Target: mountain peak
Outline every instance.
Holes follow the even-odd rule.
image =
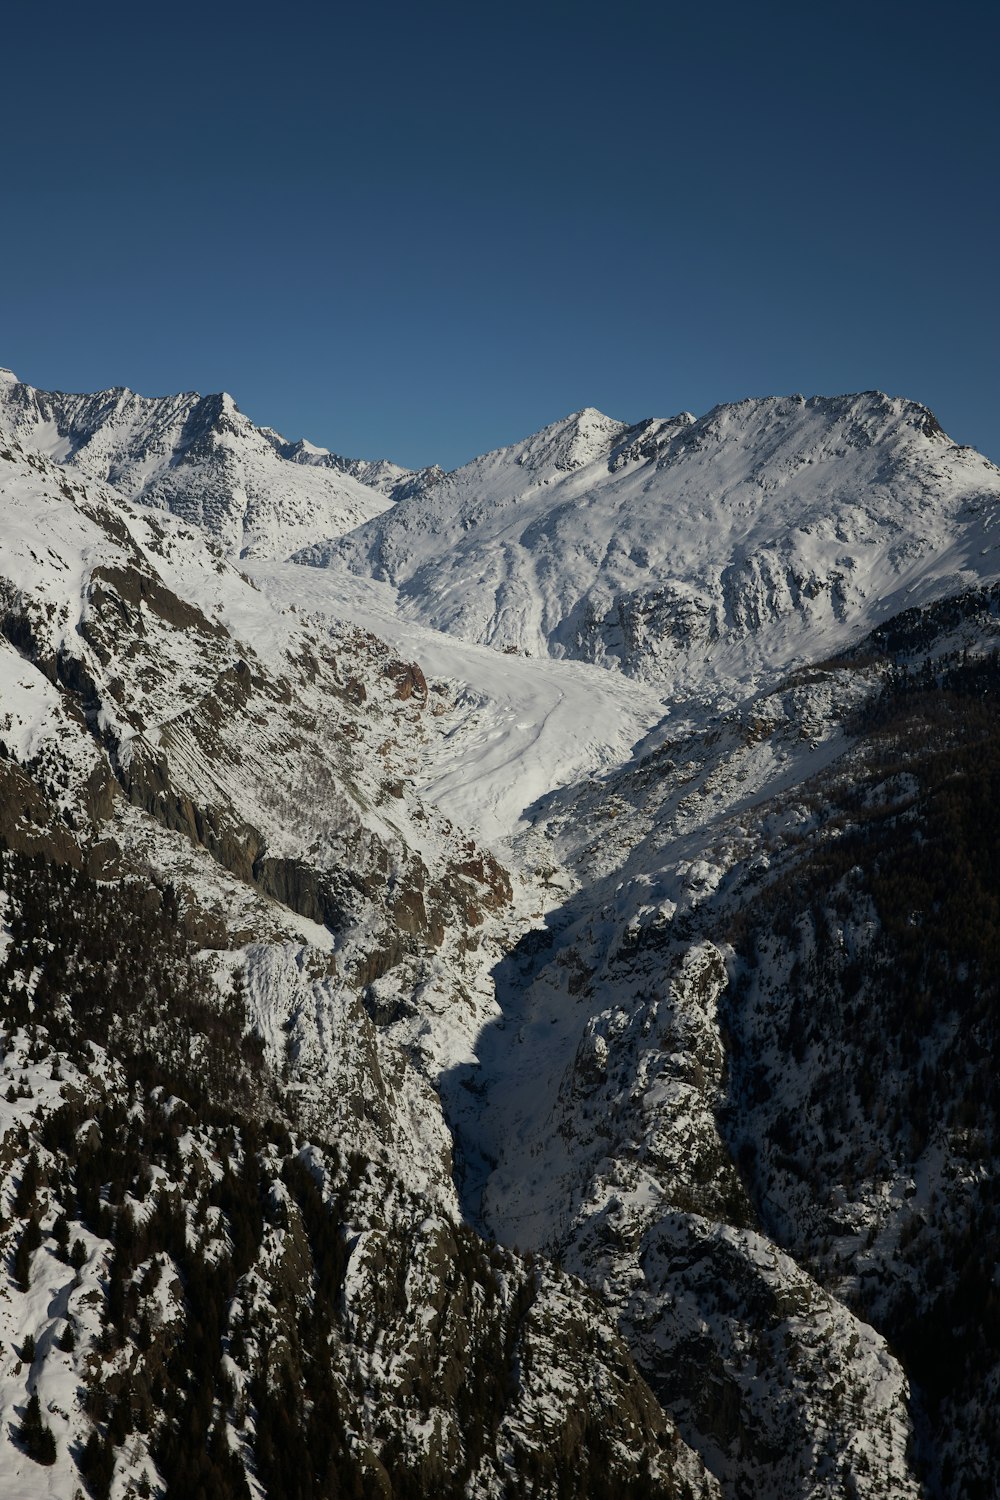
[[[615,423],[615,419],[611,418],[594,406],[587,406],[573,413],[567,418],[567,422],[574,422],[581,430],[597,425]]]
[[[290,551],[319,537],[342,532],[377,514],[388,502],[387,497],[351,474],[286,462],[284,438],[268,429],[258,429],[227,391],[202,395],[194,391],[150,398],[120,386],[87,395],[36,390],[11,378],[0,383],[0,429],[52,459],[112,485],[131,500],[170,511],[211,532],[234,553]]]
[[[628,429],[628,424],[609,417],[593,407],[585,407],[543,428],[519,446],[516,461],[520,466],[533,470],[552,468],[565,471],[579,468],[607,456],[614,444]]]

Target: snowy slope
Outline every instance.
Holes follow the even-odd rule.
[[[232,555],[284,555],[316,538],[348,530],[379,513],[389,502],[387,495],[356,478],[350,467],[334,459],[327,467],[297,461],[296,447],[268,429],[256,429],[226,393],[204,397],[191,393],[147,399],[123,387],[85,396],[38,391],[20,382],[8,371],[0,371],[0,432],[90,478],[106,481],[127,497],[177,515],[204,528]]]

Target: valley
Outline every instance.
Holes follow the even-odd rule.
[[[925,407],[883,395],[775,398],[629,426],[588,409],[450,474],[342,459],[249,423],[230,398],[38,393],[9,377],[0,388],[0,825],[4,854],[2,1226],[11,1276],[0,1306],[0,1479],[17,1495],[124,1495],[397,1496],[989,1497],[999,1456],[997,1311],[996,901],[991,853],[998,638],[1000,471],[945,436]],[[56,1445],[53,1467],[33,1457],[23,1414],[33,1391]]]

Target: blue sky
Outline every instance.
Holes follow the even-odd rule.
[[[1000,460],[1000,394],[998,9],[980,4],[721,4],[343,5],[303,3],[84,7],[60,2],[4,16],[4,221],[0,228],[0,361],[37,386],[82,390],[123,383],[147,393],[228,388],[253,419],[353,455],[453,466],[587,404],[633,420],[760,394],[883,389],[925,401],[952,435]]]

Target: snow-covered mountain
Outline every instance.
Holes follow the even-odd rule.
[[[230,556],[284,556],[297,545],[353,528],[386,507],[393,484],[405,486],[407,471],[391,466],[346,461],[313,449],[304,457],[308,445],[290,444],[274,431],[255,427],[226,393],[202,397],[194,393],[158,398],[142,397],[124,387],[85,396],[39,391],[17,380],[11,371],[0,371],[0,431],[91,479],[103,480],[134,501],[176,514],[216,538]]]
[[[453,634],[504,649],[591,661],[692,694],[714,678],[744,681],[753,673],[831,649],[866,624],[981,576],[983,547],[993,548],[992,508],[1000,492],[1000,472],[978,454],[950,443],[925,407],[869,392],[846,398],[773,398],[717,408],[698,421],[688,415],[629,427],[587,409],[547,428],[526,442],[488,454],[411,495],[357,530],[300,554],[303,561],[341,565],[395,584],[407,615]]]
[[[988,1497],[999,1460],[1000,1340],[994,1272],[1000,1251],[995,876],[1000,474],[979,455],[951,444],[922,406],[885,396],[763,400],[631,427],[588,410],[448,475],[346,460],[249,424],[228,398],[45,395],[8,378],[0,390],[0,1234],[9,1273],[0,1303],[0,1491],[19,1496],[461,1496]]]

